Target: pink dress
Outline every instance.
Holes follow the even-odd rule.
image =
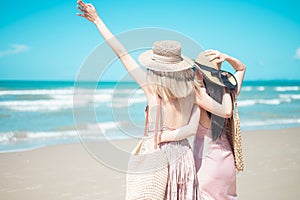
[[[196,135],[194,139],[194,146],[193,151],[198,178],[200,195],[202,200],[237,200],[236,187],[236,172],[234,162],[234,158],[231,149],[230,145],[224,132],[216,141],[212,141],[211,129],[207,129],[199,124],[198,130]]]

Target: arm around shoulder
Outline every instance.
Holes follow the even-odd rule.
[[[159,143],[163,142],[176,141],[182,140],[196,134],[197,132],[198,127],[200,118],[200,108],[197,106],[199,105],[194,105],[190,119],[188,124],[177,129],[170,131],[163,131],[160,136],[159,139]]]
[[[221,104],[216,101],[206,93],[206,89],[201,87],[197,93],[197,97],[196,101],[199,106],[205,110],[206,110],[218,116],[225,118],[229,118],[231,117],[233,113],[232,108],[233,108],[232,101],[230,94],[226,93],[223,95],[223,99]]]

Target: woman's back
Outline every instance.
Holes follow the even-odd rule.
[[[157,103],[150,104],[149,107],[149,130],[154,130],[155,123],[156,117],[156,111],[161,112],[158,130],[167,129],[176,129],[188,124],[194,104],[195,100],[195,93],[191,92],[189,95],[183,98],[179,98],[173,99],[162,98],[160,99],[161,103],[161,108],[157,110],[157,106],[156,108]],[[158,100],[158,98],[156,98],[156,103]]]

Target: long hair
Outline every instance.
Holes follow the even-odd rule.
[[[169,99],[173,99],[187,97],[193,90],[194,92],[194,80],[195,74],[193,70],[192,69],[188,69],[180,71],[174,72],[163,72],[147,69],[147,73],[148,83],[150,83],[154,84],[154,87],[156,92],[161,98],[166,97]]]
[[[212,82],[208,79],[204,77],[203,76],[203,80],[206,90],[207,94],[216,101],[221,104],[223,99],[223,95],[227,92],[230,93],[231,99],[232,97],[232,102],[234,102],[235,94],[235,90],[231,90],[218,85]],[[207,111],[209,118],[210,116],[211,121],[212,137],[213,141],[217,140],[221,136],[223,132],[227,132],[226,128],[227,129],[229,128],[228,123],[234,121],[232,120],[233,116],[232,117],[228,119],[218,116]]]

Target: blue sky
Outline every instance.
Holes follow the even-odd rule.
[[[247,66],[246,80],[295,79],[300,79],[299,69],[300,65],[300,2],[295,0],[276,1],[256,0],[239,1],[229,0],[204,1],[200,0],[187,1],[155,0],[149,1],[91,0],[106,23],[113,33],[117,34],[134,29],[146,27],[158,27],[170,29],[184,34],[193,39],[206,49],[217,49],[236,57],[243,61]],[[89,22],[76,16],[76,0],[27,1],[15,0],[1,2],[0,23],[0,80],[75,80],[81,65],[93,49],[103,41],[95,27]],[[117,71],[113,77],[105,77],[112,80],[121,75]]]

